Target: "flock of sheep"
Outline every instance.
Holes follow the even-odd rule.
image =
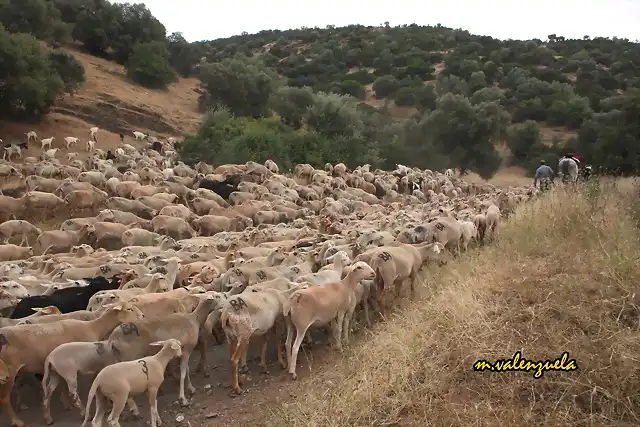
[[[189,362],[193,352],[200,354],[196,371],[205,373],[208,348],[227,343],[234,392],[242,393],[239,371],[246,368],[248,342],[253,339],[261,344],[260,368],[267,370],[267,344],[276,345],[279,364],[296,379],[296,360],[301,345],[312,329],[329,327],[337,350],[347,343],[355,324],[370,326],[372,319],[388,312],[407,281],[412,299],[422,265],[440,260],[444,250],[457,254],[496,237],[500,220],[512,212],[517,204],[539,195],[533,187],[498,189],[489,184],[466,183],[449,170],[442,173],[399,166],[393,171],[370,170],[369,164],[350,170],[343,164],[329,165],[321,171],[307,164],[297,165],[292,173],[280,173],[276,163],[211,166],[200,162],[192,168],[177,160],[172,140],[138,149],[122,141],[115,157],[92,145],[86,161],[70,152],[65,165],[53,156],[23,158],[21,164],[0,161],[0,176],[24,181],[25,192],[0,197],[0,283],[0,308],[7,317],[0,318],[0,406],[14,427],[24,425],[11,408],[10,396],[14,387],[18,396],[26,390],[14,386],[15,377],[42,376],[44,418],[51,425],[50,400],[58,385],[66,385],[72,403],[88,421],[92,400],[97,400],[93,426],[101,426],[109,400],[114,406],[106,421],[115,427],[126,404],[134,414],[140,413],[131,395],[148,392],[152,427],[160,424],[155,397],[167,371],[179,379],[179,402],[188,406],[187,392],[194,393]],[[40,213],[68,215],[57,230],[42,231],[34,218]],[[78,391],[77,374],[96,374],[84,409]],[[69,405],[65,392],[61,394],[62,403]]]

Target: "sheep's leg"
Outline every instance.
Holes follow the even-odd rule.
[[[283,369],[286,369],[286,365],[285,361],[282,356],[282,348],[283,344],[282,335],[284,334],[282,322],[278,322],[274,331],[274,336],[277,342],[277,357],[278,361]]]
[[[9,375],[8,381],[4,384],[0,386],[0,405],[6,417],[10,419],[12,427],[24,427],[24,422],[17,417],[12,407],[11,402],[11,394],[17,373],[17,371],[14,373]]]
[[[370,318],[369,311],[368,297],[364,298],[363,298],[361,305],[362,309],[363,309],[363,313],[366,325],[369,329],[372,326]]]
[[[231,360],[233,374],[232,383],[232,387],[237,394],[241,394],[242,390],[239,385],[238,362],[241,356],[244,352],[246,348],[249,340],[239,337],[236,343],[235,351],[233,353]]]
[[[95,395],[96,405],[96,411],[92,420],[92,427],[101,427],[103,423],[104,416],[106,411],[106,399],[99,390]]]
[[[160,419],[157,407],[157,393],[158,389],[155,387],[149,387],[148,391],[148,395],[150,412],[150,427],[157,427],[158,425],[162,425],[162,421]]]
[[[43,413],[46,423],[49,425],[53,423],[53,419],[51,415],[50,408],[50,402],[52,394],[59,384],[60,376],[54,371],[50,369],[48,378],[45,374],[42,380],[43,398]],[[47,379],[49,379],[48,385],[47,383]]]
[[[125,406],[129,396],[119,395],[114,396],[112,411],[107,419],[108,424],[112,427],[121,427],[119,421],[119,417]]]
[[[263,341],[261,347],[261,353],[260,368],[261,366],[263,374],[267,374],[270,372],[268,372],[266,360],[267,356],[267,349],[268,341],[266,335],[264,335],[261,337]]]
[[[287,329],[287,333],[285,343],[285,351],[286,359],[289,365],[290,365],[293,336],[293,326],[291,322],[289,317],[287,316],[285,319]]]
[[[209,373],[205,369],[206,367],[207,349],[209,341],[209,336],[206,332],[200,335],[196,348],[199,351],[200,357],[195,373],[202,372],[205,378],[209,377]]]
[[[80,411],[81,417],[84,417],[84,413],[85,409],[78,394],[77,377],[75,375],[66,379],[68,391],[73,403],[76,408]]]
[[[345,312],[339,312],[332,326],[335,344],[335,346],[338,351],[342,351],[342,341],[343,325],[345,316]]]
[[[187,375],[188,365],[190,355],[190,351],[183,351],[182,355],[180,359],[180,374],[179,397],[179,401],[182,406],[188,406],[189,402],[185,395],[185,379]]]
[[[344,316],[343,321],[342,328],[342,332],[343,336],[342,338],[345,345],[349,345],[349,334],[350,322],[353,315],[354,310],[355,312],[355,306],[354,309],[350,308]]]
[[[140,418],[140,413],[138,408],[137,405],[132,397],[127,398],[127,404],[129,408],[130,415],[135,418]]]
[[[296,338],[291,349],[291,357],[289,361],[289,372],[294,380],[297,379],[296,368],[297,358],[299,349],[301,345],[306,332],[310,325],[303,328],[296,326],[297,332]],[[288,339],[289,343],[290,343],[289,337]]]

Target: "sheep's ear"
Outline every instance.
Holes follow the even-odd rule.
[[[435,243],[433,246],[433,250],[435,254],[439,254],[440,252],[441,251],[438,243]]]
[[[165,341],[157,341],[152,343],[148,344],[151,346],[162,346],[167,342]]]
[[[124,307],[122,302],[118,302],[118,303],[111,304],[107,306],[102,306],[105,307],[110,308],[116,311],[122,311]]]
[[[32,310],[35,312],[42,312],[46,309],[43,308],[40,308],[32,307]]]

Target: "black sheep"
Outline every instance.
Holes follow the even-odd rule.
[[[237,185],[230,185],[225,182],[221,182],[207,179],[202,179],[199,183],[199,188],[204,188],[213,191],[224,199],[228,201],[229,195],[233,192],[238,191]]]
[[[15,319],[24,318],[35,313],[31,308],[40,308],[52,305],[57,307],[61,313],[69,313],[75,311],[86,309],[90,298],[99,291],[113,289],[117,289],[120,284],[120,277],[114,277],[110,282],[102,276],[91,278],[85,280],[89,282],[88,286],[80,287],[71,287],[57,290],[50,295],[42,295],[27,297],[21,300],[17,305],[10,318]]]

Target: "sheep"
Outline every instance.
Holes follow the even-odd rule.
[[[26,208],[26,195],[19,198],[16,198],[0,194],[0,214],[4,213],[10,215],[13,219],[17,219],[15,215],[23,214]]]
[[[36,242],[36,247],[44,254],[53,249],[65,249],[69,250],[71,247],[80,244],[87,237],[89,224],[85,224],[76,231],[63,231],[55,230],[42,232]]]
[[[11,261],[25,259],[30,257],[34,255],[34,251],[32,247],[23,247],[11,244],[6,244],[4,245],[0,245],[0,261]]]
[[[501,214],[500,210],[497,206],[492,204],[493,205],[489,206],[485,214],[486,219],[485,238],[493,239],[497,236]]]
[[[149,136],[141,132],[137,131],[132,131],[133,134],[136,140],[143,140],[147,138]]]
[[[268,159],[265,163],[264,165],[270,172],[274,174],[278,174],[279,172],[279,168],[277,164],[273,161],[270,159]]]
[[[297,379],[296,369],[297,357],[300,346],[308,328],[314,325],[332,324],[335,345],[338,350],[342,350],[342,340],[347,345],[349,338],[349,323],[356,305],[355,290],[357,283],[363,280],[371,280],[375,278],[376,274],[374,270],[364,262],[360,261],[354,264],[352,270],[343,280],[297,290],[289,296],[288,303],[284,305],[283,313],[287,322],[287,334],[286,343],[287,359],[289,363],[289,371],[293,379]],[[297,334],[292,348],[293,330],[294,325]]]
[[[27,143],[30,143],[32,139],[35,143],[36,142],[38,137],[36,132],[34,131],[30,131],[24,134],[28,137]]]
[[[0,236],[6,244],[14,236],[19,235],[21,238],[20,246],[28,242],[27,236],[32,235],[38,236],[42,233],[41,229],[36,227],[27,221],[21,220],[9,220],[0,224]]]
[[[64,137],[66,148],[69,149],[71,145],[77,144],[79,141],[79,139],[75,137]]]
[[[179,401],[184,406],[188,406],[189,402],[185,395],[185,380],[192,395],[195,391],[190,379],[188,362],[191,354],[198,343],[199,332],[210,312],[220,305],[224,298],[222,294],[211,292],[201,299],[193,313],[177,313],[164,316],[160,318],[147,318],[123,325],[113,331],[109,337],[108,342],[109,348],[117,360],[128,360],[143,356],[148,350],[149,343],[162,339],[177,338],[182,342],[183,348],[180,363],[180,380]]]
[[[241,394],[242,390],[239,385],[238,364],[241,357],[245,355],[251,336],[263,336],[271,331],[277,336],[277,356],[282,368],[286,370],[286,365],[282,357],[282,343],[280,338],[281,332],[275,329],[278,320],[282,317],[283,308],[287,303],[287,298],[291,293],[307,285],[296,285],[283,292],[278,289],[255,286],[249,288],[243,293],[229,297],[221,311],[220,321],[226,337],[229,348],[229,356],[232,372],[232,387],[237,394]],[[267,339],[263,337],[260,365],[264,373],[268,373],[266,363]]]
[[[88,140],[86,143],[86,152],[91,152],[95,151],[95,141],[93,140]]]
[[[113,355],[108,351],[107,340],[92,342],[71,342],[63,344],[54,349],[46,358],[44,364],[44,372],[42,381],[43,397],[43,409],[45,421],[49,426],[54,422],[50,412],[50,398],[62,379],[66,384],[74,405],[79,409],[82,417],[86,414],[78,394],[77,383],[78,373],[87,374],[95,374],[105,367],[113,363]],[[130,404],[130,409],[137,416],[137,407]]]
[[[477,240],[480,245],[483,245],[487,226],[487,219],[485,214],[476,214],[473,218],[473,222],[476,228],[477,232]]]
[[[5,413],[10,419],[12,425],[22,426],[24,424],[14,413],[9,400],[15,377],[19,370],[23,367],[23,372],[43,373],[45,359],[55,348],[64,343],[78,341],[97,341],[122,322],[128,322],[136,320],[142,317],[142,313],[135,307],[127,303],[119,303],[109,307],[101,316],[92,321],[66,320],[46,324],[11,326],[2,329],[3,342],[11,344],[3,348],[0,359],[7,368],[9,381],[0,390],[0,400],[4,405]]]
[[[97,139],[97,133],[99,130],[99,128],[97,127],[91,127],[89,130],[89,134],[92,139],[95,140]]]
[[[146,230],[138,228],[132,228],[122,233],[121,238],[123,245],[128,246],[153,246],[157,245],[160,240],[164,237],[168,237]]]
[[[54,139],[55,141],[55,137],[51,137],[46,139],[41,139],[41,151],[45,152],[45,147],[48,147],[48,149],[51,149],[51,145],[53,141]]]
[[[93,426],[101,425],[106,411],[106,397],[113,402],[113,407],[107,421],[110,425],[119,426],[119,417],[126,403],[135,405],[130,396],[148,391],[150,410],[150,427],[156,427],[161,424],[157,406],[157,393],[164,380],[164,374],[168,363],[173,359],[182,355],[182,349],[180,341],[175,339],[151,343],[152,346],[162,345],[162,349],[154,355],[133,361],[122,362],[107,366],[101,370],[94,380],[88,395],[84,419],[81,427],[84,427],[88,420],[92,401],[96,397],[96,411],[92,422]]]
[[[99,291],[117,288],[119,283],[119,279],[114,279],[110,282],[103,277],[97,277],[90,280],[88,286],[78,287],[70,287],[57,290],[50,295],[38,295],[25,298],[20,301],[16,306],[10,317],[13,319],[23,318],[32,314],[34,308],[39,307],[54,306],[58,308],[62,314],[86,309],[89,301],[92,296]]]

